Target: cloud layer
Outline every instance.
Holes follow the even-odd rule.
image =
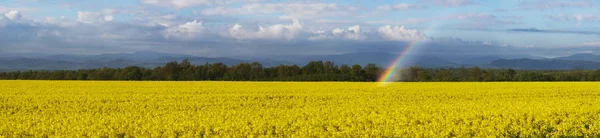
[[[40,51],[52,53],[112,53],[145,50],[217,56],[288,54],[319,54],[370,51],[398,52],[403,50],[404,45],[417,41],[430,43],[429,48],[449,51],[470,51],[476,53],[484,53],[488,50],[494,49],[527,48],[545,46],[564,47],[574,46],[589,47],[596,46],[600,18],[596,13],[596,2],[591,0],[502,1],[458,0],[422,0],[397,2],[383,1],[368,4],[357,1],[283,1],[257,0],[141,0],[131,3],[110,0],[106,2],[92,1],[75,2],[63,1],[58,2],[42,1],[11,1],[0,7],[0,52],[33,52]],[[513,29],[515,28],[541,28],[539,29]],[[549,39],[556,41],[538,41]]]

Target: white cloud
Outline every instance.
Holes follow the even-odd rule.
[[[346,29],[337,28],[332,30],[328,32],[321,30],[313,33],[313,36],[311,36],[307,39],[312,41],[319,40],[325,40],[338,39],[357,40],[364,40],[367,38],[366,37],[363,33],[360,26],[358,25],[353,25],[355,26],[351,26]]]
[[[457,14],[446,17],[446,18],[450,19],[463,20],[471,21],[470,22],[462,23],[463,26],[466,26],[472,28],[477,28],[486,27],[494,25],[496,25],[515,24],[516,22],[512,20],[508,19],[501,19],[496,16],[492,14],[486,13],[467,13],[463,14]]]
[[[103,21],[109,22],[114,20],[114,16],[112,15],[117,11],[110,9],[106,9],[101,12],[78,12],[78,22],[87,23],[94,23],[98,22]]]
[[[456,14],[449,17],[452,18],[453,18],[461,20],[487,20],[497,18],[494,15],[486,13],[468,13],[464,14]]]
[[[464,13],[460,14],[456,14],[444,17],[438,20],[460,20],[465,22],[455,23],[457,24],[452,24],[449,26],[453,26],[457,28],[479,28],[497,27],[501,25],[507,25],[514,24],[518,23],[509,17],[498,17],[492,14],[486,13]]]
[[[167,15],[148,15],[141,17],[139,17],[135,20],[138,20],[142,22],[144,22],[145,25],[149,26],[153,26],[157,24],[162,26],[169,27],[180,23],[176,20],[180,20],[178,16],[173,14],[169,14]]]
[[[201,6],[222,5],[223,4],[243,3],[244,2],[254,2],[263,1],[261,0],[141,0],[142,3],[147,4],[159,6],[163,6],[170,7],[178,9]]]
[[[557,15],[553,15],[547,16],[549,18],[558,21],[572,21],[577,22],[576,26],[579,26],[585,21],[597,22],[600,21],[600,16],[592,14],[572,14],[570,15],[561,14]]]
[[[238,8],[226,7],[218,7],[206,9],[202,10],[200,13],[204,15],[236,15],[259,14],[284,14],[298,18],[309,18],[329,16],[334,16],[351,15],[351,13],[359,9],[355,7],[343,7],[336,4],[330,3],[275,3],[261,4],[255,3],[253,4],[247,4],[242,6]]]
[[[21,15],[19,11],[12,10],[14,11],[11,11],[5,14],[6,17],[11,20],[17,20],[21,19],[22,16]]]
[[[160,10],[144,9],[140,9],[136,10],[117,10],[113,13],[125,15],[131,15],[131,23],[140,25],[148,27],[169,27],[178,26],[187,22],[195,20],[199,20],[199,18],[193,16],[185,15],[179,15],[174,13],[166,12]],[[216,19],[211,17],[209,20],[210,23],[210,19]],[[113,15],[116,19],[118,17]],[[207,22],[204,19],[203,22]],[[106,15],[106,10],[105,13]]]
[[[527,9],[532,10],[530,9],[541,10],[546,10],[562,8],[589,8],[593,7],[594,3],[592,0],[571,0],[567,1],[553,0],[539,0],[535,2],[531,1],[522,1],[519,6],[523,9]]]
[[[101,18],[101,13],[95,12],[78,12],[78,20],[77,20],[78,22],[87,23],[91,23],[98,22]]]
[[[449,7],[465,6],[466,5],[474,4],[476,3],[472,1],[474,0],[421,0],[428,3],[432,3],[438,5]]]
[[[420,6],[413,4],[403,3],[399,3],[401,4],[391,5],[387,4],[385,5],[381,5],[376,7],[376,10],[385,11],[390,11],[403,10],[416,9],[421,8]]]
[[[215,1],[211,0],[141,0],[142,3],[160,6],[166,6],[176,8],[178,9],[183,8],[191,7],[196,6],[208,5],[212,5]]]
[[[31,13],[36,13],[40,12],[40,9],[36,7],[7,7],[0,5],[0,13],[4,14],[8,13],[12,11],[15,11],[19,13],[19,15],[23,15],[24,13],[33,14]],[[2,16],[1,14],[0,16]]]
[[[490,46],[494,44],[493,42],[488,40],[489,41],[485,41],[481,43],[486,46]]]
[[[103,12],[102,13],[106,15],[110,15],[114,14],[118,12],[122,12],[124,11],[120,11],[113,9],[105,9],[101,11]]]
[[[59,18],[53,17],[46,17],[43,21],[43,23],[47,24],[56,25],[62,27],[71,27],[77,25],[77,22],[75,21],[69,20],[64,16],[63,16]]]
[[[400,41],[413,41],[421,39],[423,36],[424,35],[416,30],[407,29],[403,26],[393,26],[387,25],[379,28],[378,31],[381,36],[389,40]]]
[[[61,4],[59,7],[67,9],[72,9],[74,5],[69,3],[65,4]]]
[[[255,37],[253,33],[250,31],[245,29],[242,25],[238,24],[236,24],[233,26],[228,30],[229,36],[238,39],[249,39]]]
[[[351,40],[363,40],[365,36],[361,35],[361,29],[359,25],[354,25],[356,26],[352,26],[347,29],[349,30],[342,32],[344,33],[344,37]]]
[[[596,42],[587,42],[582,44],[582,46],[589,46],[596,47],[600,47],[600,41]]]
[[[285,24],[278,24],[266,27],[264,27],[260,26],[258,30],[254,31],[244,28],[242,25],[236,24],[233,26],[228,30],[229,34],[230,37],[238,39],[279,39],[277,38],[289,40],[296,38],[301,32],[303,28],[303,25],[298,21],[300,20],[293,20],[293,24],[283,25]]]
[[[330,24],[328,25],[335,24],[350,24],[358,22],[359,21],[351,20],[339,20],[323,19],[317,19],[319,20],[314,20],[315,23],[324,24]]]
[[[312,33],[315,35],[309,37],[308,40],[314,41],[319,40],[330,40],[335,38],[331,35],[328,35],[325,31],[321,30],[317,31]]]
[[[197,38],[203,33],[206,31],[204,27],[202,22],[198,22],[197,20],[193,20],[195,21],[185,23],[175,27],[171,27],[164,31],[164,37],[168,39],[172,39],[173,38],[177,39],[190,40]]]
[[[111,15],[106,15],[104,18],[105,21],[111,21],[115,18]]]
[[[104,17],[104,21],[108,21],[109,22],[114,20],[114,16],[113,16],[116,12],[117,14],[117,11],[113,9],[104,9],[102,13],[103,13]]]
[[[486,13],[460,13],[458,14],[454,14],[434,17],[428,18],[408,18],[403,21],[387,20],[371,21],[367,21],[367,23],[374,24],[421,24],[425,23],[432,22],[442,23],[447,22],[445,27],[468,28],[479,28],[496,27],[501,25],[505,25],[516,24],[517,22],[513,20],[515,17],[499,17],[492,14]],[[456,21],[461,21],[457,23]]]

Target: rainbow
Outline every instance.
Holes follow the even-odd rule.
[[[391,78],[397,74],[396,71],[397,69],[401,64],[407,55],[416,45],[419,40],[415,40],[410,43],[389,66],[387,66],[386,70],[379,77],[377,82],[381,83],[380,84],[380,86],[383,86],[387,85]]]

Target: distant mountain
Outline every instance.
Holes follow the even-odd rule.
[[[144,62],[145,61],[153,60],[161,58],[172,57],[196,57],[194,56],[178,54],[162,53],[161,53],[149,51],[137,51],[139,52],[129,53],[113,53],[109,54],[91,55],[72,55],[64,54],[45,56],[39,58],[42,58],[52,60],[63,61],[78,62],[97,61],[101,61],[106,62],[120,59],[127,60]]]
[[[305,65],[308,61],[333,61],[337,65],[347,64],[350,65],[357,64],[364,65],[372,63],[382,67],[388,66],[392,62],[396,59],[399,55],[395,53],[381,52],[359,52],[357,53],[351,53],[332,55],[320,55],[298,56],[290,56],[276,57],[279,59],[292,62],[296,64],[301,66]],[[450,67],[459,66],[456,63],[432,56],[420,56],[417,55],[413,56],[407,56],[403,61],[403,66],[416,66],[432,68],[437,67]]]
[[[490,63],[491,66],[497,68],[511,68],[515,69],[534,70],[562,70],[583,69],[600,69],[600,62],[587,61],[575,60],[568,60],[546,59],[509,59],[511,60],[503,59],[495,60]]]
[[[149,63],[145,62],[137,61],[122,59],[117,59],[108,61],[94,60],[88,60],[84,62],[78,62],[79,66],[78,69],[100,68],[104,67],[115,68],[123,68],[129,66],[135,66],[149,68],[153,68],[159,66],[163,66],[166,64],[164,63]]]
[[[442,59],[437,57],[425,56],[417,56],[415,57],[411,57],[404,61],[404,62],[402,65],[406,67],[415,66],[427,68],[451,68],[463,66],[463,65],[453,62]]]
[[[99,55],[91,56],[91,58],[98,59],[111,60],[120,59],[124,59],[138,61],[145,61],[169,57],[185,57],[192,58],[197,56],[178,54],[162,53],[150,51],[137,51],[139,52],[129,53],[125,53],[107,54],[103,54]]]
[[[167,62],[176,61],[187,59],[193,64],[199,65],[207,63],[215,63],[219,62],[230,66],[245,62],[259,62],[266,67],[276,66],[281,64],[288,65],[295,64],[303,66],[310,61],[332,61],[337,65],[346,64],[350,65],[357,64],[364,65],[373,63],[381,67],[386,67],[399,56],[397,53],[379,52],[363,52],[329,55],[282,56],[260,57],[239,57],[235,58],[219,57],[214,58],[191,55],[163,53],[148,51],[141,51],[132,53],[123,53],[92,55],[72,55],[68,54],[54,55],[46,55],[35,57],[25,54],[10,54],[0,55],[0,71],[23,70],[69,70],[84,69],[108,67],[113,68],[122,68],[128,66],[137,66],[149,68],[160,66],[164,66]],[[426,68],[469,67],[478,66],[484,68],[502,68],[548,70],[589,69],[600,69],[600,56],[591,54],[578,54],[570,56],[548,59],[529,56],[519,56],[527,58],[512,59],[504,57],[491,56],[471,57],[466,56],[436,55],[410,55],[403,57],[402,62],[403,67],[417,66]]]
[[[57,61],[45,59],[39,59],[19,58],[4,58],[0,59],[0,69],[8,70],[11,69],[21,69],[42,70],[46,70],[65,69],[69,69],[67,70],[75,69],[79,68],[80,65],[76,63],[64,61]]]
[[[13,70],[67,70],[86,69],[107,67],[112,68],[122,68],[128,66],[136,66],[149,68],[153,68],[159,66],[163,66],[167,63],[173,61],[177,61],[179,62],[184,59],[188,59],[192,64],[201,65],[207,63],[215,63],[219,62],[230,66],[245,62],[253,62],[253,60],[244,60],[229,58],[217,58],[201,57],[189,55],[163,53],[148,51],[138,51],[140,52],[128,53],[102,54],[98,55],[71,55],[67,54],[51,55],[46,55],[38,57],[24,56],[25,54],[7,54],[0,57],[0,70],[8,71]],[[290,62],[271,60],[266,60],[262,61],[257,61],[266,66],[274,66],[282,64],[290,64]]]
[[[484,57],[480,57],[472,58],[460,61],[459,63],[465,65],[482,66],[488,65],[493,61],[501,59],[504,59],[500,57],[490,56],[486,56]]]
[[[150,60],[146,60],[146,62],[155,63],[165,63],[173,61],[181,61],[185,59],[187,59],[193,64],[199,65],[207,63],[215,63],[219,62],[228,65],[236,65],[240,63],[247,62],[252,62],[250,61],[242,60],[230,58],[216,58],[196,57],[161,57],[161,58]]]
[[[334,63],[339,65],[344,64],[352,65],[353,64],[358,64],[365,65],[371,63],[376,64],[380,66],[384,66],[389,63],[397,56],[390,53],[376,52],[366,52],[364,53],[351,53],[335,55],[324,55],[308,56],[303,58],[299,60],[295,60],[298,64],[302,65],[307,63],[309,61],[333,61]]]
[[[37,53],[14,53],[0,52],[0,58],[13,58],[11,59],[20,58],[36,58],[45,56],[49,56],[51,54]]]
[[[40,57],[36,57],[39,58],[41,58],[49,60],[58,61],[76,62],[83,62],[89,60],[94,60],[90,58],[83,55],[74,55],[60,54],[58,55],[52,55]]]
[[[564,57],[559,57],[554,59],[563,60],[574,60],[591,61],[600,62],[600,55],[590,54],[577,54],[573,55]]]

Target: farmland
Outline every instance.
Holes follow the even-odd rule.
[[[600,83],[586,82],[541,82],[447,83],[436,82],[428,83],[392,83],[382,88],[376,83],[354,82],[138,82],[116,81],[0,81],[0,137],[84,137],[88,136],[113,137],[197,137],[286,136],[304,137],[308,136],[339,137],[355,136],[359,137],[378,136],[401,137],[469,137],[496,136],[500,137],[581,136],[599,137],[600,133]]]

